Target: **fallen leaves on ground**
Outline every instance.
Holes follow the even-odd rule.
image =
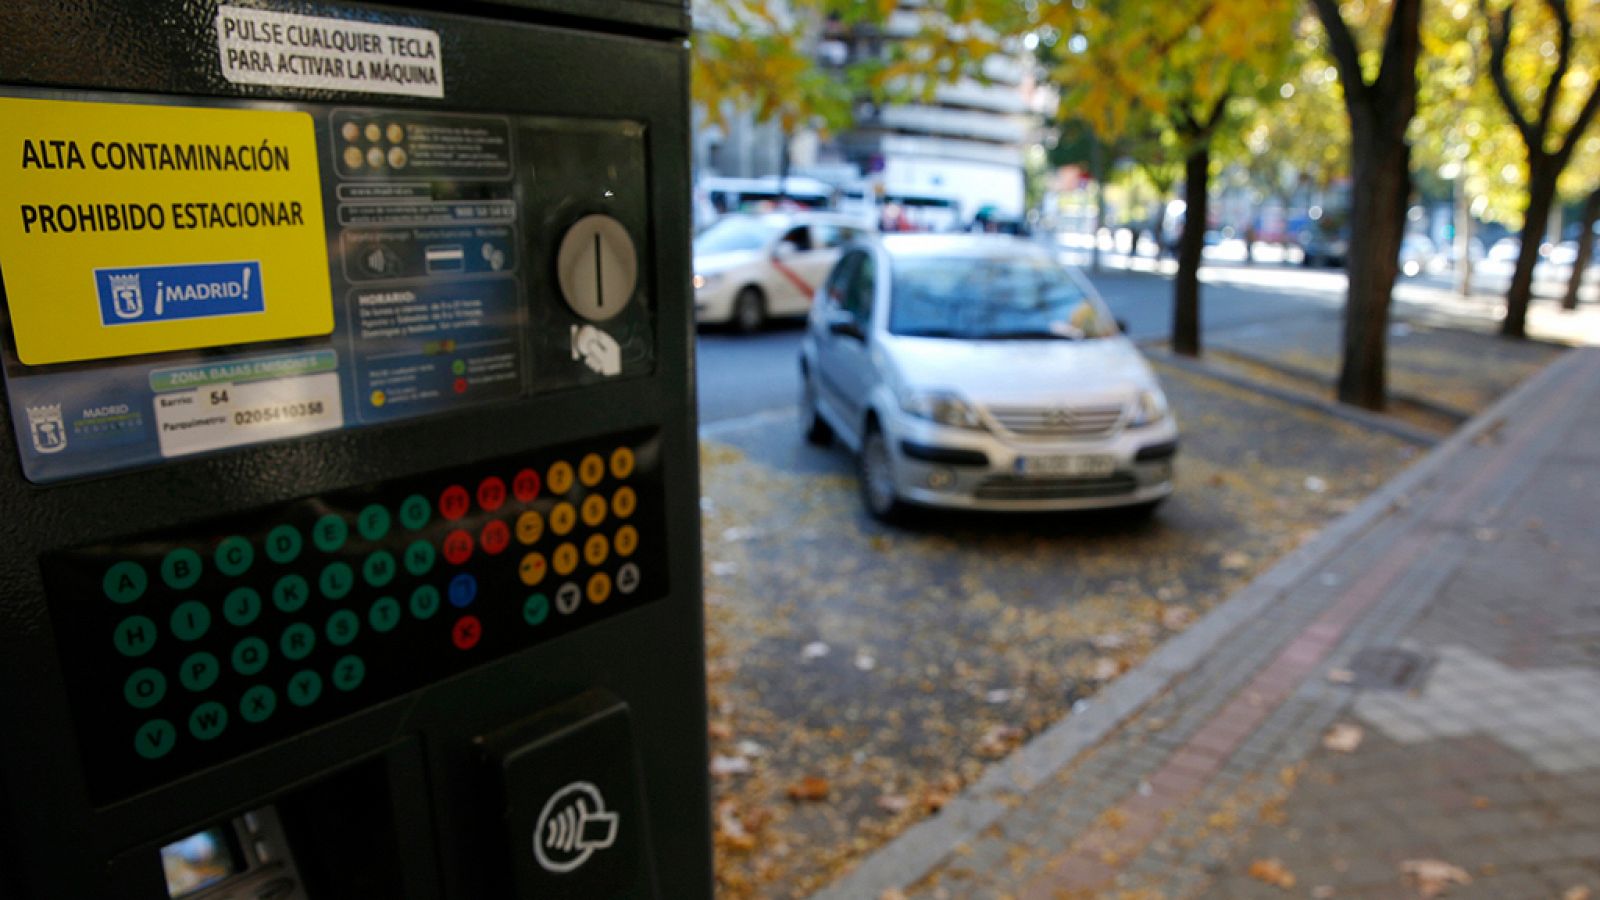
[[[1465,870],[1451,863],[1435,859],[1418,859],[1401,862],[1401,870],[1407,881],[1415,886],[1423,898],[1432,898],[1446,891],[1453,885],[1469,885],[1473,879]]]
[[[1248,868],[1249,876],[1259,881],[1276,886],[1285,890],[1292,889],[1296,883],[1296,877],[1276,858],[1254,860]]]
[[[798,782],[790,785],[785,792],[789,800],[797,802],[821,802],[827,800],[831,791],[830,783],[826,779],[815,776],[806,776]]]
[[[1335,725],[1325,734],[1322,742],[1324,747],[1335,752],[1346,753],[1354,752],[1360,745],[1364,738],[1364,730],[1360,726],[1349,723],[1340,723]]]

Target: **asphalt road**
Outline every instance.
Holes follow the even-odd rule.
[[[746,337],[720,330],[701,329],[697,351],[700,417],[703,425],[793,406],[799,390],[797,358],[803,323],[778,323],[762,334]],[[1202,286],[1202,333],[1269,323],[1305,323],[1323,319],[1333,328],[1343,302],[1344,280],[1341,272],[1272,265],[1250,267],[1216,266],[1202,271],[1203,277],[1212,279]],[[1171,278],[1159,274],[1108,268],[1091,278],[1117,317],[1125,322],[1135,340],[1160,339],[1171,334]]]

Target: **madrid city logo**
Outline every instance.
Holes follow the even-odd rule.
[[[113,305],[113,311],[116,317],[126,320],[139,318],[144,312],[141,274],[135,273],[109,275]]]
[[[32,444],[37,452],[44,454],[54,453],[65,449],[68,441],[60,403],[26,407]]]

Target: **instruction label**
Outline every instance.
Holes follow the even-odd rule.
[[[201,108],[0,98],[0,198],[0,260],[20,361],[33,366],[324,335],[334,328],[318,155],[312,117],[304,112]]]
[[[215,24],[222,75],[232,83],[335,90],[437,98],[444,98],[444,77],[438,32],[427,29],[225,6],[219,8]]]

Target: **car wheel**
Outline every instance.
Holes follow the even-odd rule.
[[[829,446],[833,437],[833,429],[820,414],[817,407],[816,391],[808,372],[802,366],[801,373],[801,394],[799,412],[804,439],[810,444],[821,447]]]
[[[872,517],[880,521],[893,524],[903,520],[906,510],[905,504],[899,498],[893,472],[889,446],[880,428],[874,423],[869,423],[857,461],[858,467],[858,482],[864,506]]]
[[[750,334],[758,332],[764,327],[767,317],[764,298],[760,290],[753,286],[747,286],[740,291],[735,300],[732,318],[733,325],[739,333]]]

